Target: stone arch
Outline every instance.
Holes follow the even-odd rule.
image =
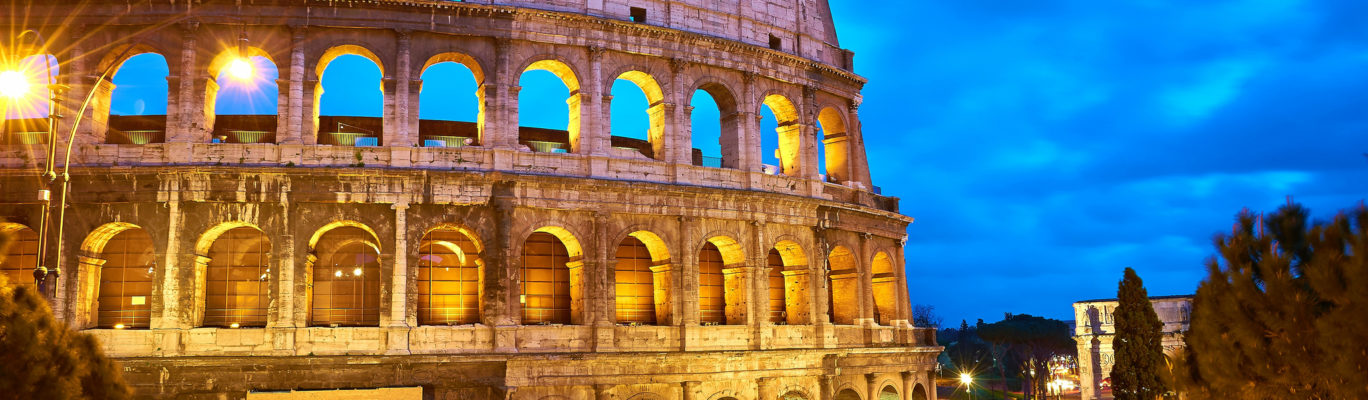
[[[132,328],[149,328],[151,313],[154,303],[160,303],[152,295],[157,282],[154,278],[157,250],[149,234],[140,226],[122,222],[110,222],[97,227],[82,241],[78,258],[76,316],[73,325],[84,328],[94,326],[117,329]],[[112,290],[102,294],[101,289],[107,286]]]
[[[821,126],[822,145],[827,178],[827,182],[840,183],[849,181],[851,177],[850,168],[850,149],[847,133],[847,119],[845,113],[833,107],[825,107],[819,112],[818,121]]]
[[[722,167],[735,169],[754,170],[754,166],[741,164],[742,154],[747,154],[747,142],[741,128],[742,124],[736,95],[725,83],[714,77],[706,76],[697,80],[684,95],[689,96],[691,111],[694,106],[692,102],[693,94],[699,91],[707,93],[717,105],[720,121],[720,128],[718,137],[722,161]],[[690,132],[697,132],[695,128]]]
[[[315,83],[313,91],[313,104],[310,117],[312,122],[309,126],[316,142],[320,144],[347,145],[356,145],[361,137],[370,138],[375,138],[375,145],[384,145],[386,140],[385,135],[391,132],[385,132],[386,118],[384,114],[383,98],[386,94],[385,80],[387,70],[382,58],[366,46],[352,43],[340,43],[329,47],[319,56],[312,72]],[[381,123],[379,127],[371,126],[365,130],[369,134],[331,136],[331,132],[324,132],[320,123],[321,111],[324,105],[323,99],[324,93],[325,72],[334,60],[345,55],[353,55],[362,57],[371,61],[380,72],[380,80],[374,83],[381,93]]]
[[[769,282],[768,297],[769,319],[771,323],[781,323],[793,325],[811,323],[811,309],[808,294],[811,280],[807,254],[801,245],[789,238],[782,237],[770,249],[767,255],[765,272]]]
[[[315,231],[308,241],[309,252],[306,263],[305,277],[308,307],[308,323],[312,326],[375,326],[379,324],[380,306],[380,258],[384,251],[378,235],[367,225],[352,220],[341,220],[326,224]],[[341,261],[347,261],[349,265],[340,265]]]
[[[786,387],[779,391],[779,393],[783,393],[778,397],[778,400],[813,400],[815,397],[805,387],[795,385]]]
[[[436,224],[425,230],[416,245],[417,267],[412,277],[417,300],[415,311],[419,325],[447,325],[472,324],[480,321],[483,307],[481,302],[484,284],[483,245],[478,234],[463,224],[449,222]]]
[[[656,393],[648,392],[641,392],[627,397],[627,400],[663,400],[667,397]]]
[[[852,325],[859,316],[859,275],[855,253],[843,245],[835,245],[827,255],[829,284],[828,286],[831,318],[833,323],[843,325]]]
[[[230,231],[240,228],[249,228],[262,231],[259,226],[245,221],[237,220],[218,222],[204,231],[195,242],[194,250],[193,273],[195,285],[192,294],[193,306],[190,323],[194,326],[200,326],[204,323],[207,304],[207,288],[208,270],[211,260],[211,249],[218,238]]]
[[[669,321],[670,313],[669,305],[672,270],[670,255],[666,243],[655,233],[645,230],[632,230],[618,241],[613,259],[615,278],[615,289],[616,317],[618,322],[648,324],[658,324]]]
[[[833,400],[864,400],[857,391],[852,388],[845,388],[840,390],[839,390],[833,398]]]
[[[581,82],[580,74],[568,63],[563,58],[553,55],[540,55],[530,58],[523,68],[519,69],[518,84],[522,86],[522,74],[532,71],[547,71],[559,78],[568,90],[568,96],[566,100],[568,112],[568,120],[566,128],[566,145],[570,148],[566,150],[573,153],[581,153],[583,149],[584,139],[581,131],[583,111],[582,107]],[[521,127],[520,122],[516,127]]]
[[[264,327],[267,323],[270,301],[272,246],[270,238],[260,229],[254,226],[239,226],[232,229],[217,233],[205,255],[197,257],[196,270],[204,269],[202,284],[197,281],[197,285],[203,287],[203,305],[197,325],[202,326],[235,328],[244,327]]]
[[[706,400],[742,400],[745,396],[737,393],[733,390],[722,390],[708,396]]]
[[[573,233],[561,226],[548,225],[533,230],[525,235],[518,248],[521,315],[522,324],[584,324],[585,290],[584,265],[581,245]]]
[[[248,46],[242,49],[227,48],[214,55],[208,65],[208,80],[203,94],[205,109],[205,124],[210,130],[210,142],[237,143],[276,143],[279,129],[276,118],[248,118],[240,117],[227,121],[228,127],[219,125],[219,97],[222,87],[236,85],[244,85],[239,79],[224,74],[224,70],[229,68],[233,63],[244,61],[253,67],[250,83],[244,84],[253,91],[269,87],[273,92],[264,98],[278,100],[274,112],[277,117],[283,114],[278,99],[280,94],[277,80],[280,76],[277,58],[267,51],[255,46]],[[261,59],[277,73],[274,80],[268,75],[256,59]],[[272,115],[254,112],[246,115]],[[226,77],[228,81],[221,81],[220,77]]]
[[[414,76],[420,76],[434,65],[445,62],[452,62],[463,65],[471,71],[477,85],[483,85],[485,82],[485,73],[480,61],[467,53],[452,51],[448,51],[433,55],[427,59]]]
[[[647,103],[646,113],[648,117],[648,128],[647,139],[652,145],[652,158],[659,160],[665,160],[665,136],[667,132],[665,121],[667,112],[665,95],[661,86],[651,73],[645,72],[646,68],[634,67],[627,67],[621,72],[611,76],[615,77],[603,93],[612,93],[612,83],[618,80],[624,80],[632,83],[644,93]],[[610,127],[613,116],[609,115]],[[616,132],[612,132],[614,136],[621,136]]]
[[[156,44],[143,40],[136,40],[130,43],[121,44],[110,48],[96,64],[96,68],[93,72],[97,74],[109,68],[109,73],[105,76],[110,77],[115,75],[126,60],[138,55],[150,53],[158,54],[163,56],[175,53],[169,53]],[[172,66],[168,62],[168,66],[174,75],[180,66]]]
[[[890,382],[885,382],[880,384],[882,387],[877,395],[877,400],[901,400],[901,396],[895,385]]]
[[[881,251],[873,256],[870,266],[871,270],[871,285],[874,299],[876,322],[881,325],[890,325],[897,317],[899,292],[897,275],[895,271],[895,264],[887,252]]]
[[[329,47],[319,56],[315,65],[314,71],[314,78],[321,80],[325,71],[331,62],[338,57],[345,55],[357,55],[368,59],[374,63],[380,70],[382,76],[385,76],[386,67],[382,59],[366,46],[356,44],[347,43],[343,44],[336,44]]]
[[[202,257],[207,257],[211,246],[216,239],[224,233],[236,228],[244,227],[248,227],[260,230],[260,227],[244,221],[235,221],[222,222],[210,228],[200,235],[200,238],[196,241],[195,250],[196,255]],[[310,248],[316,243],[316,237],[310,241]]]
[[[485,82],[486,78],[484,70],[479,60],[464,52],[447,51],[433,55],[412,75],[422,82],[418,88],[418,104],[409,112],[412,118],[410,131],[418,133],[420,140],[417,144],[424,146],[457,147],[466,145],[465,141],[471,141],[471,144],[483,144],[486,130],[487,111]],[[444,63],[453,63],[463,66],[470,72],[475,88],[473,93],[460,95],[467,96],[472,94],[476,97],[475,138],[465,138],[450,135],[449,129],[435,128],[423,129],[423,114],[430,112],[435,105],[427,104],[434,98],[428,97],[428,82],[433,81],[429,76],[429,71],[432,67]],[[440,109],[453,109],[445,106]],[[436,124],[435,120],[428,124]],[[438,96],[447,96],[445,93]]]
[[[915,386],[909,399],[912,400],[927,400],[929,399],[926,388],[920,383],[917,383]]]
[[[769,107],[776,117],[777,123],[776,134],[778,138],[778,157],[780,170],[783,174],[791,176],[801,176],[803,170],[802,139],[803,141],[801,118],[795,105],[788,97],[782,94],[771,92],[763,97],[762,104]]]
[[[145,40],[140,40],[130,43],[114,46],[96,63],[96,69],[91,71],[91,75],[97,75],[107,69],[109,72],[99,84],[88,111],[91,122],[90,127],[97,141],[113,144],[137,144],[165,142],[169,117],[160,122],[160,132],[121,132],[116,129],[111,133],[109,121],[112,110],[112,103],[119,89],[114,83],[124,64],[132,58],[149,54],[160,56],[170,75],[176,75],[180,68],[167,61],[166,55],[176,53],[166,51],[163,47]],[[175,113],[169,105],[170,87],[161,101],[168,103],[166,112],[169,116]]]
[[[748,286],[745,278],[736,267],[745,266],[746,257],[743,247],[733,237],[714,233],[710,233],[698,252],[698,283],[699,321],[705,323],[732,324],[745,324],[745,294]]]

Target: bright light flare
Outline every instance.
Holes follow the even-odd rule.
[[[960,380],[962,384],[968,385],[972,384],[973,379],[971,375],[968,373],[961,373],[960,376]]]
[[[31,89],[31,85],[26,74],[20,71],[10,70],[8,71],[0,72],[0,96],[7,97],[13,99],[19,99],[28,95]]]
[[[228,72],[231,77],[240,81],[249,81],[253,78],[254,68],[249,60],[245,58],[236,58],[228,65]]]

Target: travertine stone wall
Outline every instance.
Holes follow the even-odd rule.
[[[1115,338],[1113,312],[1118,308],[1118,302],[1114,299],[1081,301],[1073,304],[1074,313],[1076,317],[1075,338],[1078,344],[1078,359],[1081,395],[1083,399],[1097,399],[1103,396],[1103,380],[1108,378],[1114,362],[1113,342]],[[1190,326],[1192,296],[1162,296],[1149,298],[1163,326],[1161,332],[1163,336],[1162,343],[1166,356],[1171,356],[1184,346],[1183,335],[1189,330]]]

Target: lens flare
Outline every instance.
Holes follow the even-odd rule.
[[[234,60],[230,63],[228,71],[232,78],[242,81],[249,81],[253,76],[253,67],[247,59],[239,58]]]
[[[26,75],[19,71],[10,71],[0,72],[0,95],[14,99],[22,98],[28,94],[31,86]]]

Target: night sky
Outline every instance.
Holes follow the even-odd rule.
[[[842,46],[856,52],[856,72],[869,79],[860,111],[874,182],[887,195],[901,197],[902,213],[914,217],[906,252],[912,303],[934,305],[950,326],[962,319],[996,321],[1007,311],[1070,319],[1072,301],[1113,297],[1123,268],[1131,266],[1144,278],[1151,295],[1191,294],[1204,274],[1203,260],[1212,255],[1211,235],[1228,230],[1238,210],[1272,211],[1292,196],[1323,219],[1368,197],[1368,28],[1368,4],[1359,0],[1271,1],[1132,1],[1058,0],[831,1]],[[380,70],[366,58],[346,55],[332,63],[324,75],[323,115],[380,116]],[[115,114],[164,114],[167,71],[162,57],[149,53],[130,60],[116,76]],[[475,81],[464,67],[449,63],[436,65],[423,75],[422,119],[475,120]],[[534,70],[521,80],[522,125],[564,129],[567,89],[551,74]],[[274,114],[276,67],[258,58],[258,83],[251,88],[222,78],[219,114]],[[645,98],[634,85],[621,80],[613,89],[613,134],[645,138]],[[718,113],[710,97],[694,95],[695,147],[717,156]],[[775,136],[766,134],[763,153],[772,165]],[[765,132],[773,132],[773,114],[763,109]]]

